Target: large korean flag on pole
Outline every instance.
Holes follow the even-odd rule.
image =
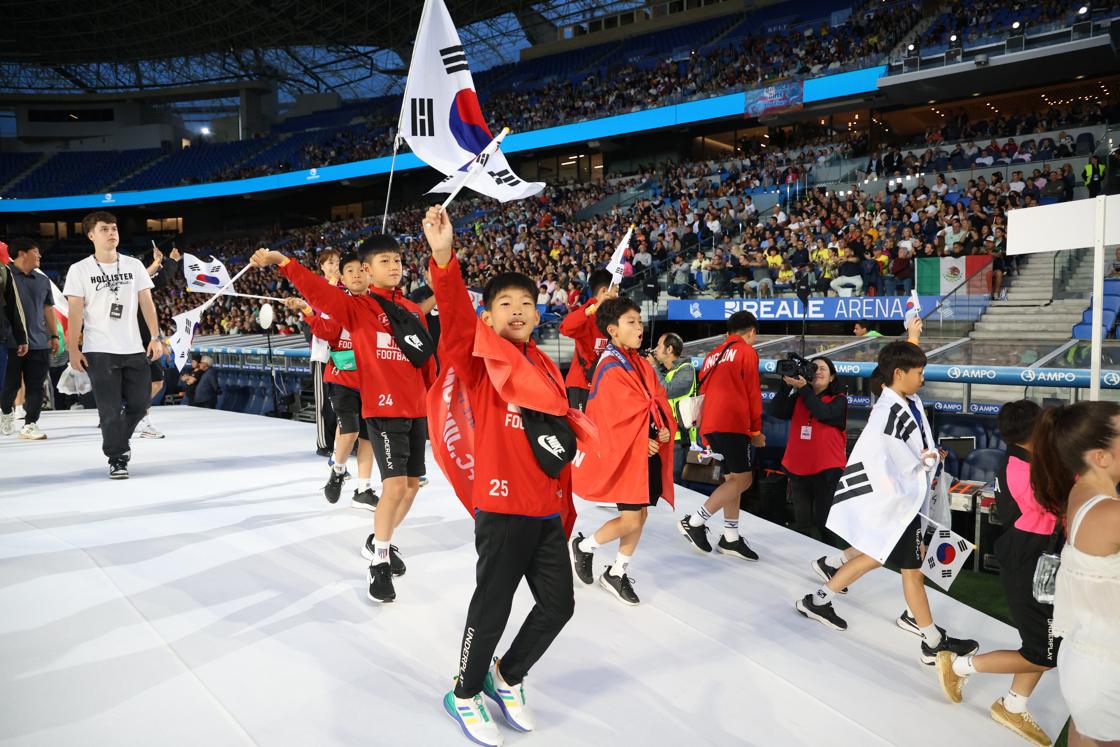
[[[464,49],[443,0],[425,0],[406,85],[398,131],[416,155],[430,166],[447,175],[466,172],[477,157],[494,139],[482,113]],[[543,190],[544,182],[526,182],[514,174],[502,152],[498,149],[487,158],[484,168],[469,180],[469,187],[485,195],[504,201],[527,198]]]

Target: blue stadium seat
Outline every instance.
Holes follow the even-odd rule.
[[[1082,340],[1088,340],[1092,338],[1092,323],[1082,323],[1073,325],[1071,337]],[[1108,329],[1102,326],[1102,337],[1108,337]]]
[[[961,479],[989,482],[994,481],[996,472],[1004,458],[1006,452],[996,449],[977,449],[966,458],[961,465]]]

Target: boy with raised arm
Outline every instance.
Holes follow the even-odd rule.
[[[350,332],[359,376],[361,408],[382,479],[382,491],[374,520],[373,560],[369,568],[368,598],[377,603],[394,602],[396,594],[392,577],[404,575],[406,568],[397,548],[391,544],[393,533],[406,516],[419,488],[419,477],[424,474],[426,429],[425,394],[434,373],[433,351],[420,310],[397,289],[402,275],[401,250],[394,237],[373,233],[358,246],[357,253],[371,281],[370,293],[358,296],[351,295],[278,252],[260,248],[251,259],[259,268],[276,264],[312,306],[325,312]],[[412,318],[412,332],[402,335],[399,330]],[[403,348],[412,347],[406,356]]]
[[[521,732],[534,730],[534,721],[526,703],[525,677],[574,613],[574,589],[566,542],[574,521],[570,463],[575,455],[576,430],[583,442],[595,444],[594,428],[579,411],[569,407],[559,368],[531,339],[539,318],[535,303],[536,285],[522,273],[503,273],[491,278],[484,289],[482,316],[477,316],[452,249],[452,226],[445,210],[433,206],[424,217],[424,232],[432,252],[430,271],[441,318],[441,378],[428,394],[434,457],[475,519],[476,587],[467,612],[455,688],[444,696],[443,705],[467,738],[481,745],[499,746],[504,742],[483,700],[483,692],[499,706],[508,725]],[[523,577],[536,602],[505,655],[491,659],[510,615],[513,597]]]

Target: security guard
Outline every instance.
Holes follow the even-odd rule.
[[[684,344],[682,338],[674,333],[666,333],[660,337],[652,356],[656,363],[654,367],[662,384],[665,388],[669,402],[678,420],[678,426],[674,451],[674,482],[680,483],[687,455],[692,443],[698,438],[696,428],[686,429],[680,421],[680,413],[678,404],[682,399],[696,395],[697,387],[695,369],[690,358],[681,358]]]

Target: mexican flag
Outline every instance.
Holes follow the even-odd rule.
[[[970,294],[986,294],[988,290],[989,273],[983,270],[991,264],[993,258],[989,255],[978,256],[923,258],[916,259],[916,290],[920,296],[935,296],[944,297],[958,288],[967,279],[972,279],[966,292]]]
[[[56,317],[56,333],[59,338],[59,348],[60,352],[65,352],[66,348],[66,337],[68,326],[68,319],[69,315],[68,302],[66,298],[56,284],[48,278],[52,291],[52,303]],[[46,276],[40,269],[35,271]]]

